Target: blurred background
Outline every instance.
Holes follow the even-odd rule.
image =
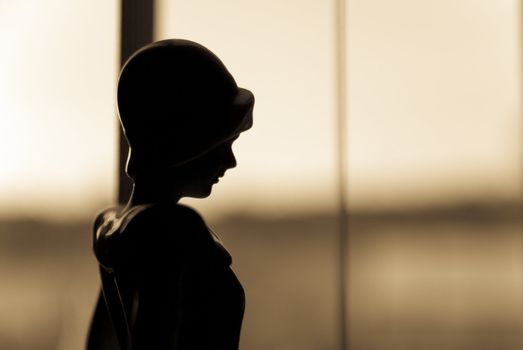
[[[348,107],[346,163],[349,230],[347,269],[349,343],[353,350],[484,350],[523,349],[523,210],[522,9],[520,1],[418,0],[347,0],[347,91],[344,97]],[[339,350],[338,256],[339,205],[336,77],[336,8],[334,2],[315,0],[221,0],[155,0],[153,28],[154,39],[187,38],[207,46],[221,58],[240,84],[256,94],[255,125],[234,144],[239,166],[228,173],[209,199],[184,201],[199,210],[224,241],[234,258],[234,267],[247,292],[247,305],[241,347],[252,350]],[[119,170],[118,127],[115,111],[115,85],[120,63],[120,1],[0,0],[0,281],[0,349],[82,349],[99,289],[97,265],[91,251],[91,225],[96,212],[117,202]]]

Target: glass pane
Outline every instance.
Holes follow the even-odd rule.
[[[522,201],[521,124],[521,39],[520,6],[518,1],[487,1],[473,2],[462,0],[425,1],[413,0],[351,0],[348,7],[349,81],[349,195],[351,206],[351,235],[352,288],[351,298],[352,342],[355,349],[520,349],[523,345]]]
[[[109,205],[115,196],[116,122],[114,115],[114,91],[117,63],[117,2],[101,0],[84,2],[61,0],[1,1],[0,6],[0,41],[3,47],[0,64],[0,160],[3,166],[0,175],[0,255],[2,259],[0,274],[3,286],[0,292],[0,349],[82,349],[84,345],[90,316],[99,285],[95,261],[90,250],[92,217],[101,207]]]
[[[334,52],[332,36],[331,7],[320,1],[278,1],[272,0],[251,2],[199,0],[195,1],[158,1],[156,39],[176,37],[194,40],[208,47],[220,57],[235,77],[239,85],[251,89],[256,97],[253,129],[245,133],[234,145],[239,167],[229,172],[209,199],[187,201],[200,210],[223,239],[233,255],[234,267],[246,289],[247,305],[242,336],[242,349],[330,349],[337,345],[336,318],[335,244],[336,224],[335,209],[336,205],[333,73]]]

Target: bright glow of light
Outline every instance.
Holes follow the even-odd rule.
[[[421,1],[352,0],[348,6],[349,88],[349,203],[354,207],[413,205],[491,198],[521,199],[521,135],[519,6],[517,0],[473,3],[463,0]],[[114,114],[114,87],[117,68],[117,1],[3,1],[0,5],[0,38],[4,49],[0,59],[0,212],[4,214],[39,211],[46,214],[82,213],[107,204],[114,198],[116,129]],[[237,141],[238,166],[216,187],[215,200],[201,202],[225,210],[263,210],[269,212],[322,208],[329,209],[335,207],[334,56],[333,9],[329,3],[316,0],[262,1],[252,2],[198,0],[190,1],[158,1],[156,38],[185,37],[200,42],[219,54],[241,85],[253,90],[257,98],[254,128]]]
[[[348,78],[349,204],[355,209],[376,207],[385,208],[482,200],[521,200],[521,113],[519,4],[517,0],[474,3],[464,0],[423,1],[415,0],[350,0],[348,4]],[[334,56],[333,10],[331,3],[312,0],[242,2],[227,0],[218,2],[210,0],[174,1],[159,1],[157,38],[182,37],[202,42],[222,58],[240,84],[252,89],[257,97],[254,129],[240,138],[237,147],[239,165],[215,192],[224,207],[238,203],[237,208],[253,208],[275,212],[310,206],[336,206],[335,171]]]
[[[114,196],[115,148],[114,88],[117,64],[116,55],[116,1],[72,2],[62,0],[42,1],[30,1],[2,3],[0,7],[0,40],[4,49],[0,58],[0,158],[2,169],[0,173],[0,210],[3,215],[37,213],[60,216],[85,215],[101,203],[109,203]]]
[[[519,0],[471,3],[464,0],[421,1],[415,0],[352,0],[348,9],[349,39],[349,191],[352,204],[356,206],[371,206],[377,202],[382,206],[400,205],[411,202],[428,204],[491,199],[506,200],[522,200],[521,182],[523,165],[521,161],[521,61],[520,46]]]

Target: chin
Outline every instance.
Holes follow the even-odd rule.
[[[212,192],[212,185],[205,188],[201,188],[192,192],[187,194],[186,196],[189,197],[201,199],[206,198],[210,196]]]

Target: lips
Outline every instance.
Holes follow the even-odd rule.
[[[218,183],[220,178],[223,177],[225,172],[223,172],[219,174],[214,177],[212,181],[213,185],[215,183]]]

